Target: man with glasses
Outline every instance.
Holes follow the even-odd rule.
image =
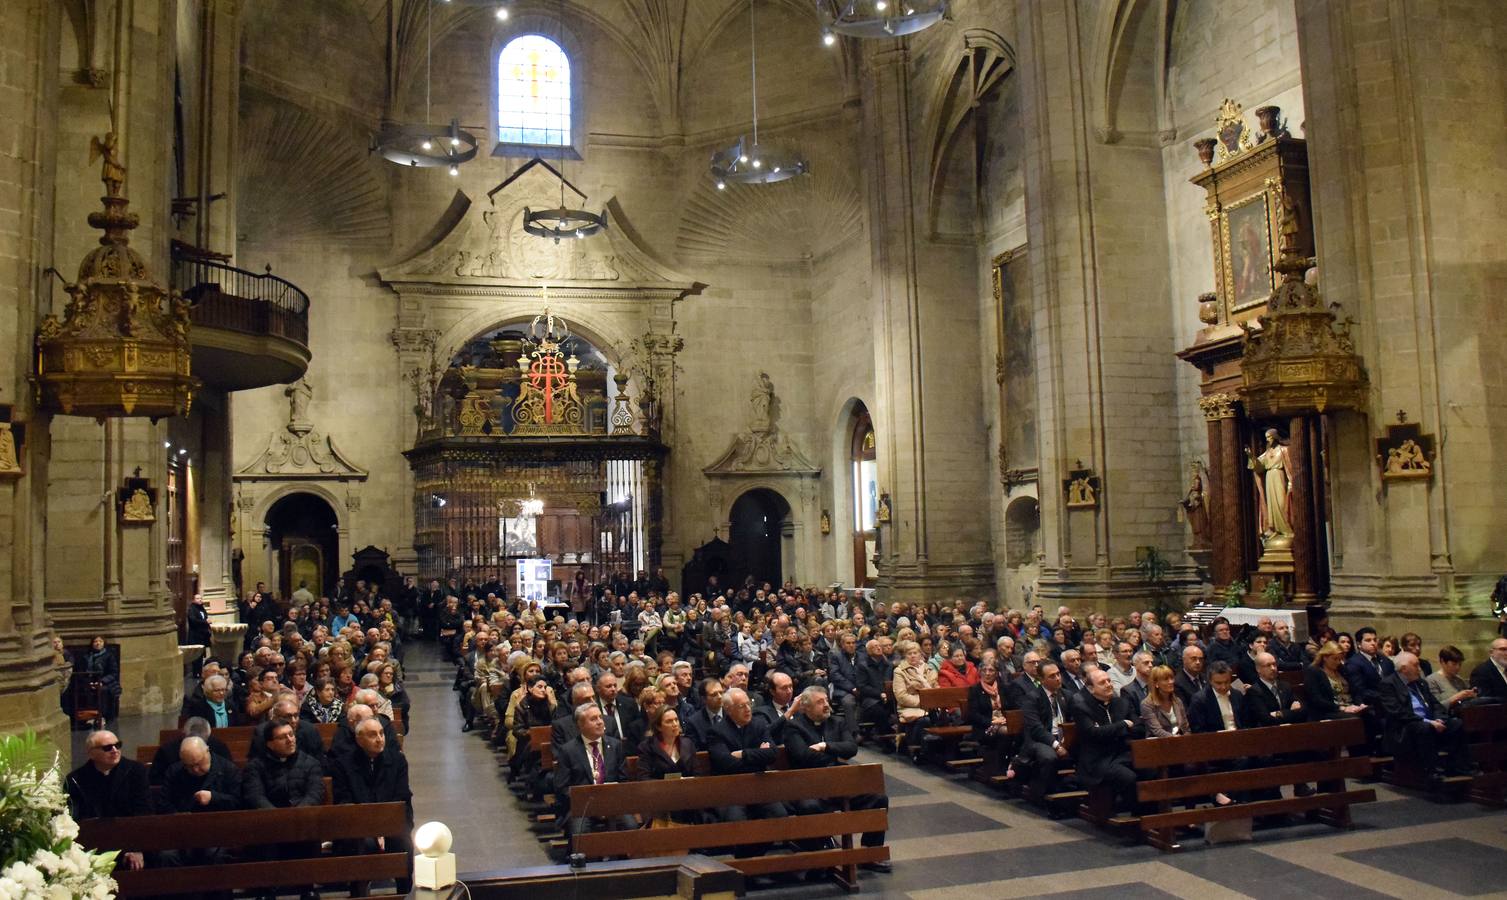
[[[291,725],[294,730],[296,743],[301,752],[308,753],[319,759],[326,751],[319,731],[314,723],[300,719],[298,704],[291,694],[285,693],[279,696],[268,715],[268,719],[255,728],[251,741],[248,758],[259,756],[265,753],[267,738],[271,728],[276,725]]]
[[[98,731],[89,735],[86,742],[87,762],[68,774],[66,782],[71,812],[75,819],[148,815],[152,812],[148,774],[145,766],[133,760],[124,758],[120,739],[111,731]],[[126,853],[121,857],[130,869],[142,869],[143,859],[142,853]]]

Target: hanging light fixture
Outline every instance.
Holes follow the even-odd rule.
[[[719,190],[725,189],[728,183],[765,184],[780,182],[809,172],[809,164],[798,152],[774,146],[767,147],[760,144],[758,128],[756,31],[754,17],[754,0],[750,0],[751,91],[752,99],[752,135],[740,135],[732,145],[712,154],[711,173]]]
[[[605,208],[600,214],[567,205],[565,195],[566,180],[564,174],[566,156],[562,155],[560,159],[561,171],[557,173],[560,183],[560,200],[558,208],[538,209],[524,208],[523,227],[526,233],[539,237],[551,239],[558,244],[562,238],[584,239],[605,230],[607,224]],[[557,24],[555,43],[559,46],[563,27],[564,4],[562,1]],[[558,96],[557,101],[562,104],[569,102],[565,96]],[[572,190],[584,199],[585,195],[572,185]]]
[[[871,39],[897,37],[916,33],[932,26],[947,16],[948,0],[815,0],[816,11],[822,24],[823,42],[829,46],[835,43],[836,35]]]
[[[459,127],[457,120],[452,119],[448,125],[433,125],[431,114],[432,72],[432,29],[433,3],[428,8],[426,59],[426,116],[423,124],[405,124],[385,120],[372,141],[371,150],[397,165],[426,168],[446,167],[451,176],[458,176],[460,165],[474,158],[478,148],[478,141],[474,136]]]

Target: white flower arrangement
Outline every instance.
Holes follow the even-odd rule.
[[[80,828],[69,814],[66,795],[62,789],[59,758],[55,753],[48,761],[33,733],[24,735],[0,737],[0,900],[108,900],[115,896],[117,885],[110,876],[118,853],[91,853],[75,843]]]

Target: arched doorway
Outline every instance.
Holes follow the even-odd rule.
[[[279,596],[287,600],[302,582],[315,595],[335,596],[340,564],[337,515],[325,499],[310,493],[296,492],[276,500],[266,515],[267,539],[274,556]]]
[[[756,583],[768,582],[775,586],[783,583],[782,564],[782,545],[789,525],[790,505],[779,493],[766,488],[758,488],[744,493],[734,502],[730,514],[730,545],[734,565],[737,569],[735,585],[740,585],[745,577],[752,576]]]

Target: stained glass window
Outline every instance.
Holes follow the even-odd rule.
[[[540,35],[524,35],[515,38],[505,45],[499,56],[498,101],[498,140],[505,143],[568,146],[571,141],[571,88],[569,59],[557,42]]]

